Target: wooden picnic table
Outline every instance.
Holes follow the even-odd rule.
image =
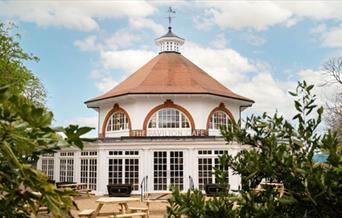
[[[71,183],[67,184],[59,184],[58,187],[63,188],[70,188],[74,190],[86,189],[87,188],[87,184],[85,183]]]
[[[144,192],[145,198],[147,200],[166,200],[171,196],[172,192],[173,191],[146,191],[148,192]]]
[[[145,202],[148,209],[150,208],[150,203],[155,203],[160,202],[164,203],[167,202],[170,197],[171,197],[172,191],[146,191],[148,192],[144,192],[144,197],[143,201]]]
[[[87,194],[88,198],[89,197],[89,193],[93,190],[87,188],[87,183],[68,183],[66,184],[58,184],[57,187],[60,188],[69,188],[73,190],[73,191],[77,191],[80,195],[83,194]]]
[[[128,207],[128,203],[131,202],[140,202],[140,198],[122,197],[102,197],[96,200],[97,204],[98,203],[97,207],[91,217],[94,218],[97,216],[105,216],[112,215],[115,213],[114,211],[109,213],[108,212],[104,213],[101,213],[100,211],[105,204],[115,205],[119,205],[121,210],[120,211],[121,214],[125,214],[129,208]]]

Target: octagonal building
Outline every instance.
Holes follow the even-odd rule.
[[[83,151],[71,148],[57,153],[52,156],[39,158],[38,167],[48,174],[50,178],[58,182],[78,182],[85,183],[97,194],[107,194],[107,184],[133,184],[133,194],[141,193],[141,187],[146,191],[164,191],[169,190],[170,186],[176,186],[183,191],[192,188],[204,189],[205,185],[215,183],[213,169],[218,162],[218,156],[227,152],[233,155],[247,147],[234,143],[227,145],[220,133],[220,126],[227,125],[229,119],[234,122],[240,119],[241,112],[252,105],[254,101],[238,94],[227,88],[181,54],[181,47],[186,40],[175,35],[170,26],[167,34],[155,40],[160,49],[159,53],[125,80],[109,91],[85,102],[88,108],[96,110],[98,114],[98,137],[95,143],[86,144]],[[240,177],[228,169],[229,173],[229,183],[232,190],[240,188]]]

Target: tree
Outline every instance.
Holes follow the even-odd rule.
[[[321,135],[317,132],[317,128],[321,122],[323,109],[315,104],[316,96],[311,94],[314,85],[307,85],[305,81],[299,83],[295,92],[289,93],[297,99],[293,102],[297,112],[292,121],[288,121],[278,114],[271,116],[264,114],[260,116],[250,116],[243,127],[231,124],[226,128],[222,129],[222,133],[229,146],[231,142],[252,145],[251,149],[241,151],[234,157],[227,154],[220,157],[221,167],[229,167],[236,173],[241,175],[242,181],[242,187],[238,195],[233,196],[223,193],[218,197],[205,202],[199,191],[189,192],[185,195],[175,191],[168,207],[168,213],[170,217],[180,217],[184,216],[191,217],[340,217],[342,213],[341,207],[342,203],[342,159],[337,150],[338,145],[336,134],[329,131]],[[329,156],[326,164],[313,162],[314,152],[321,149],[326,150]],[[275,182],[283,184],[285,191],[281,193],[271,185]],[[221,171],[216,169],[215,175],[220,177]],[[260,184],[265,184],[263,190],[257,189]],[[198,213],[193,215],[194,210]]]
[[[15,26],[11,24],[4,25],[6,24],[0,22],[0,86],[9,86],[9,91],[14,94],[18,94],[27,97],[27,100],[32,102],[39,106],[44,106],[46,96],[46,92],[44,87],[37,77],[23,64],[26,61],[38,61],[39,59],[35,56],[31,54],[26,53],[21,47],[19,42],[20,36],[19,34],[14,34],[13,37],[10,33],[14,30]]]
[[[53,153],[62,148],[70,146],[76,146],[83,149],[83,141],[90,141],[87,139],[81,139],[80,136],[90,131],[92,128],[84,127],[80,127],[72,125],[66,128],[58,128],[54,129],[50,127],[53,117],[52,113],[43,108],[37,107],[20,96],[16,95],[11,92],[9,87],[1,87],[0,90],[0,217],[30,217],[30,213],[35,213],[41,205],[46,205],[54,217],[67,217],[69,212],[73,205],[73,202],[70,196],[76,194],[67,190],[60,190],[48,181],[48,177],[43,173],[31,167],[31,163],[35,162],[41,155]],[[64,140],[59,133],[64,133],[66,137]]]
[[[338,91],[337,92],[334,102],[330,104],[327,104],[327,108],[328,114],[326,119],[328,124],[329,128],[337,132],[337,135],[339,139],[340,144],[342,144],[342,90]],[[327,76],[328,80],[327,79],[326,85],[333,83],[339,84],[341,88],[342,86],[342,57],[338,57],[340,58],[332,58],[324,64],[323,69],[323,70]]]
[[[26,86],[24,90],[23,91],[23,97],[24,95],[26,99],[36,105],[42,107],[44,107],[45,101],[47,95],[45,89],[43,85],[37,77],[33,76],[32,75],[31,79],[26,82]]]
[[[9,33],[12,27],[8,27],[0,23],[0,217],[29,217],[33,214],[35,214],[40,206],[47,206],[49,210],[54,217],[68,217],[73,204],[71,196],[76,193],[66,190],[55,189],[57,188],[48,181],[48,177],[43,173],[33,168],[31,163],[35,163],[41,155],[53,153],[62,148],[71,146],[75,146],[82,149],[84,141],[91,141],[88,139],[79,138],[84,134],[90,131],[91,128],[72,125],[65,128],[52,128],[51,124],[53,117],[53,113],[42,107],[46,94],[42,84],[23,64],[24,61],[37,60],[37,58],[24,52],[17,41],[19,34],[12,37]],[[64,138],[59,134],[65,134]]]
[[[338,57],[340,58],[332,58],[325,63],[323,67],[323,71],[325,72],[329,79],[328,81],[327,79],[327,83],[338,83],[342,85],[342,57]]]

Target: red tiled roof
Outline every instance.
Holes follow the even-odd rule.
[[[254,101],[239,95],[233,92],[221,84],[189,60],[180,54],[173,52],[168,53],[164,52],[159,54],[114,88],[102,95],[87,101],[86,103],[92,102],[109,98],[132,94],[210,94],[230,98],[251,102],[255,102]]]

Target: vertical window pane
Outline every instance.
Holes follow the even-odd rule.
[[[123,166],[122,159],[109,159],[109,169],[108,171],[109,175],[108,179],[109,179],[108,183],[111,184],[122,184],[122,174]]]
[[[107,124],[107,131],[118,131],[128,129],[128,119],[124,112],[117,112],[115,113],[113,113],[109,120]]]
[[[74,160],[72,159],[60,159],[60,182],[73,182],[74,179],[73,178]]]
[[[212,167],[212,159],[210,158],[199,158],[198,161],[198,176],[199,188],[200,190],[204,190],[204,186],[207,184],[211,184],[213,182],[212,179],[213,172]]]
[[[47,175],[50,180],[53,180],[54,168],[54,159],[42,159],[42,172],[43,172]]]
[[[190,128],[188,119],[187,118],[183,113],[175,109],[171,108],[165,108],[155,113],[151,118],[148,125],[148,128]]]
[[[81,183],[85,183],[87,184],[87,188],[92,190],[96,190],[97,163],[97,159],[91,158],[87,159],[81,159]]]
[[[139,159],[125,159],[125,183],[128,184],[132,184],[133,186],[133,190],[138,190],[139,188]]]
[[[228,123],[229,118],[228,116],[225,112],[221,111],[218,111],[214,112],[209,122],[210,129],[220,129],[221,126],[226,126]]]

